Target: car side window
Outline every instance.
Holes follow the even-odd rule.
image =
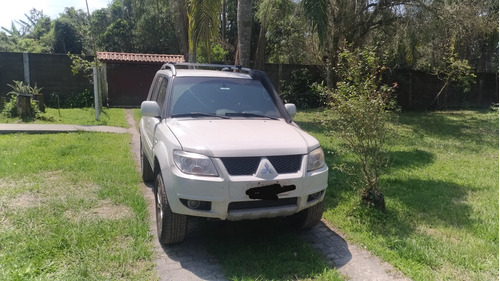
[[[158,90],[158,94],[157,95],[156,100],[161,110],[163,107],[163,105],[165,100],[168,83],[168,79],[164,78],[161,78],[162,80]]]
[[[162,79],[162,77],[158,77],[155,82],[154,84],[154,88],[153,89],[152,94],[149,100],[152,101],[156,101],[158,96],[158,92]]]

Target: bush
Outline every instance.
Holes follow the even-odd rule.
[[[86,88],[84,92],[78,93],[73,93],[68,96],[64,98],[60,98],[58,94],[51,94],[47,102],[46,103],[48,107],[55,108],[82,108],[89,107],[93,106],[94,102],[94,94]]]
[[[35,85],[34,87],[30,87],[29,85],[25,85],[23,81],[14,81],[13,80],[14,84],[6,84],[13,89],[6,95],[11,96],[9,101],[5,103],[3,108],[2,113],[9,118],[14,118],[18,117],[25,118],[30,118],[35,119],[39,117],[41,112],[37,103],[31,97],[30,100],[29,108],[26,108],[28,112],[22,112],[20,115],[18,111],[19,107],[18,100],[19,96],[23,94],[36,95],[41,96],[41,88],[39,88]]]
[[[326,91],[330,98],[329,105],[341,116],[331,125],[345,141],[348,147],[354,152],[358,159],[364,179],[365,185],[362,189],[362,202],[385,211],[385,200],[378,186],[378,179],[387,162],[384,152],[387,145],[386,141],[389,135],[388,121],[392,116],[391,110],[396,109],[396,102],[393,94],[395,90],[381,83],[382,75],[385,68],[373,50],[366,49],[362,50],[357,49],[353,51],[346,50],[340,54],[336,72],[341,81],[336,84],[336,89]]]
[[[300,108],[315,108],[323,106],[326,104],[326,101],[324,93],[318,85],[322,85],[323,84],[313,83],[312,73],[307,68],[303,68],[292,71],[290,84],[283,85],[283,89],[281,95],[282,99],[286,102],[293,103]]]

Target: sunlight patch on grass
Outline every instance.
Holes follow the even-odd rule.
[[[49,135],[31,135],[19,134],[5,135],[0,138],[0,191],[0,244],[3,248],[0,252],[0,280],[105,280],[114,279],[137,280],[150,280],[156,278],[152,257],[151,239],[145,201],[139,189],[140,178],[135,168],[135,163],[130,152],[128,135],[89,133],[72,133]]]
[[[348,239],[364,246],[395,266],[413,280],[498,280],[498,206],[498,113],[490,111],[461,111],[400,114],[397,122],[391,124],[395,135],[390,139],[391,149],[387,153],[391,160],[380,181],[387,205],[387,213],[381,213],[361,206],[359,196],[359,171],[351,154],[346,150],[336,134],[327,134],[320,122],[327,117],[335,119],[334,113],[330,111],[321,112],[310,111],[297,114],[296,122],[317,137],[325,149],[327,161],[330,169],[325,218],[344,232]]]

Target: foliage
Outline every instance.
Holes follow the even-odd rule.
[[[11,96],[10,101],[5,104],[2,112],[5,116],[9,118],[13,118],[18,117],[18,101],[19,95],[23,94],[34,95],[42,95],[41,92],[42,88],[37,87],[36,85],[33,87],[25,84],[21,81],[14,81],[13,80],[14,84],[6,84],[13,89],[6,94]],[[27,116],[20,116],[26,118],[31,118],[35,119],[39,117],[41,113],[37,103],[30,98],[30,107]]]
[[[281,97],[287,102],[296,104],[297,107],[305,109],[310,108],[315,108],[326,105],[326,97],[323,90],[325,90],[317,82],[313,83],[314,80],[311,71],[307,68],[303,68],[292,71],[291,76],[290,83],[283,85],[283,91],[282,89]]]
[[[443,85],[433,101],[434,102],[439,99],[440,96],[443,92],[449,85],[453,85],[458,87],[462,89],[464,94],[470,91],[471,85],[475,83],[476,76],[473,72],[467,60],[462,60],[458,59],[454,49],[453,43],[451,44],[449,53],[447,57],[443,59],[444,63],[438,67],[434,67],[434,72],[437,76],[443,83]]]
[[[318,63],[314,49],[315,44],[314,39],[299,4],[291,0],[261,0],[255,16],[261,26],[262,31],[265,35],[265,54],[263,54],[269,63],[309,64]]]
[[[442,1],[406,0],[398,1],[305,0],[301,1],[283,0],[240,1],[236,0],[208,1],[191,0],[173,1],[141,0],[115,0],[106,8],[94,11],[89,18],[86,11],[68,8],[56,19],[52,20],[39,11],[33,10],[23,19],[14,22],[10,29],[4,28],[0,33],[0,51],[46,53],[63,52],[94,54],[95,50],[152,53],[180,53],[188,57],[188,40],[193,44],[190,52],[198,52],[193,43],[204,45],[205,50],[218,43],[228,53],[227,59],[234,62],[237,46],[238,1],[248,5],[242,14],[249,17],[240,37],[250,37],[249,41],[243,47],[248,58],[252,55],[257,69],[266,62],[279,63],[323,64],[327,74],[326,83],[331,89],[334,85],[333,68],[336,64],[338,51],[348,42],[357,47],[372,47],[389,52],[390,59],[386,64],[392,68],[396,67],[421,70],[430,73],[441,65],[442,57],[447,57],[451,40],[455,40],[456,61],[466,61],[477,72],[498,72],[498,1],[484,0]],[[212,60],[207,53],[202,55],[207,62]]]
[[[55,21],[54,26],[54,34],[55,38],[54,43],[54,53],[68,53],[78,54],[82,52],[83,48],[81,35],[77,32],[76,28],[70,21],[65,18],[62,18]]]
[[[188,9],[188,29],[189,51],[189,61],[196,62],[196,52],[199,43],[203,43],[205,50],[211,49],[210,48],[212,38],[216,38],[218,34],[218,29],[220,25],[220,21],[221,1],[201,0],[186,0]],[[210,62],[211,60],[211,55],[209,51],[205,54],[207,55],[206,59]]]
[[[52,94],[46,102],[46,106],[54,108],[86,108],[90,107],[94,105],[94,96],[93,91],[86,89],[80,93],[72,93],[68,94],[68,96],[64,98],[60,98],[58,95]]]
[[[335,69],[340,79],[335,90],[331,91],[326,89],[330,96],[329,106],[339,113],[339,119],[332,125],[334,129],[339,131],[349,147],[355,154],[360,164],[365,183],[362,189],[362,198],[365,203],[374,205],[381,210],[385,210],[385,204],[378,185],[378,180],[387,162],[385,151],[390,131],[388,123],[392,116],[391,110],[397,108],[393,94],[394,89],[381,83],[382,73],[385,68],[382,64],[381,60],[376,57],[374,50],[367,49],[350,51],[346,49],[339,56],[339,63]]]
[[[197,55],[197,62],[201,63],[205,63],[216,62],[222,63],[226,61],[226,58],[229,52],[225,50],[224,49],[220,44],[212,44],[210,50],[210,56],[207,55],[207,52],[205,46],[201,45],[202,46],[198,46]],[[208,57],[210,57],[211,61],[208,60]]]

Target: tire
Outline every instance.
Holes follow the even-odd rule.
[[[315,205],[308,208],[292,216],[292,224],[300,229],[309,229],[317,225],[321,221],[322,215],[324,211],[324,200]]]
[[[187,231],[187,216],[173,213],[169,205],[161,173],[157,173],[155,184],[155,198],[157,230],[158,239],[161,244],[165,245],[182,242],[185,238]]]
[[[141,141],[140,150],[141,166],[141,170],[142,178],[144,182],[152,182],[155,178],[155,176],[151,166],[147,158],[144,154],[142,144],[142,142]]]

